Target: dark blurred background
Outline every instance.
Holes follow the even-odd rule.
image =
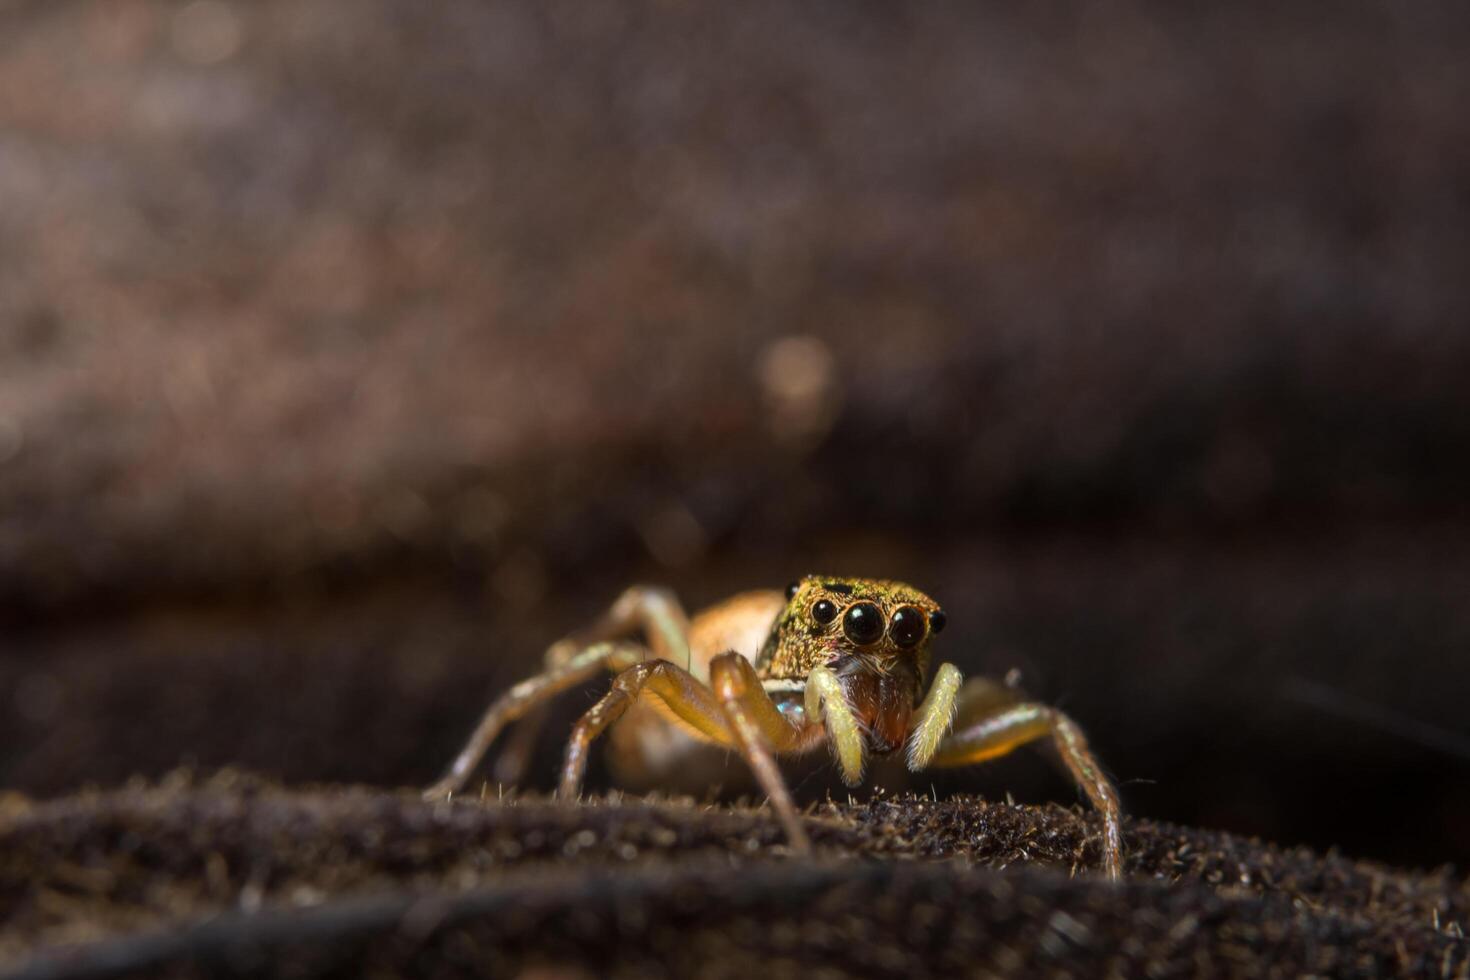
[[[192,763],[244,765],[295,781],[426,782],[437,774],[489,698],[634,580],[675,584],[691,607],[811,571],[903,577],[944,601],[952,617],[940,652],[970,670],[1021,669],[1030,691],[1065,707],[1088,728],[1134,813],[1414,864],[1470,863],[1470,458],[1470,66],[1465,3],[933,3],[496,3],[485,0],[5,0],[0,9],[0,786],[49,796]],[[1070,802],[1073,789],[1032,752],[935,785]],[[550,786],[559,735],[596,688],[569,695],[543,741],[538,785]]]

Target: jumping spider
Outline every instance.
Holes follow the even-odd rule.
[[[598,622],[548,649],[545,671],[513,687],[492,704],[443,779],[425,792],[426,799],[445,799],[461,789],[503,727],[528,715],[497,771],[512,782],[523,768],[536,722],[549,698],[606,670],[616,673],[611,689],[577,722],[567,746],[558,795],[577,799],[591,742],[639,702],[626,725],[661,729],[662,739],[620,739],[624,750],[678,752],[711,742],[740,752],[772,803],[794,851],[809,852],[809,840],[777,765],[776,755],[804,753],[828,744],[848,785],[861,783],[866,753],[886,754],[904,745],[910,770],[962,766],[1003,756],[1022,744],[1050,735],[1073,778],[1104,817],[1103,864],[1110,879],[1122,874],[1119,799],[1075,723],[1055,708],[1024,700],[1012,688],[980,678],[965,682],[952,664],[940,665],[922,702],[920,696],[930,663],[930,642],[945,627],[945,614],[930,597],[901,582],[809,576],[780,592],[762,591],[740,594],[689,618],[667,589],[629,588]]]

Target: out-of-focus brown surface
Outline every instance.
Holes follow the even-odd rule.
[[[815,570],[909,578],[952,610],[942,653],[971,671],[1022,667],[1028,687],[1083,721],[1134,813],[1425,866],[1470,860],[1470,747],[1462,710],[1470,674],[1470,462],[1469,123],[1464,4],[1349,3],[1309,14],[1271,5],[850,5],[576,4],[113,0],[0,4],[0,651],[0,785],[48,796],[195,762],[244,764],[288,779],[410,784],[435,776],[488,697],[633,580],[673,582],[692,605]],[[1072,790],[1030,755],[935,785],[1068,800]],[[536,771],[545,779],[581,693],[564,701]]]
[[[1127,832],[1129,885],[1118,888],[1077,872],[1097,864],[1098,819],[1058,808],[905,797],[822,807],[807,820],[819,852],[814,861],[790,861],[770,813],[698,809],[685,802],[598,801],[576,808],[531,801],[427,804],[410,797],[334,787],[288,792],[234,772],[34,806],[11,800],[0,819],[0,962],[28,977],[220,975],[262,976],[511,974],[533,968],[597,975],[742,976],[823,971],[833,976],[986,975],[1455,976],[1470,960],[1461,930],[1470,902],[1463,882],[1144,821]]]
[[[804,560],[791,535],[1105,524],[1151,531],[1258,527],[1267,536],[1458,516],[1466,491],[1466,213],[1465,71],[1455,39],[1467,16],[1459,5],[1345,4],[1329,20],[1257,5],[1055,7],[1043,12],[958,4],[911,11],[841,5],[635,6],[614,15],[584,4],[123,2],[10,4],[0,14],[3,319],[3,590],[16,603],[210,589],[412,552],[438,564],[452,547],[475,569],[495,565],[503,536],[540,543],[553,526],[568,563],[623,554],[641,536],[666,560],[735,534],[750,550]]]

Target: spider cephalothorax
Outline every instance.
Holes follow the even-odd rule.
[[[786,587],[786,602],[761,649],[755,665],[764,675],[774,679],[803,678],[816,666],[830,666],[847,657],[861,663],[865,669],[881,672],[900,662],[916,662],[922,676],[929,660],[929,640],[945,625],[945,615],[933,599],[903,583],[887,580],[809,576]]]
[[[804,699],[806,681],[817,667],[828,668],[838,677],[846,700],[867,737],[870,752],[887,753],[903,744],[929,668],[931,637],[945,626],[945,614],[932,598],[904,583],[886,580],[811,575],[790,584],[785,593],[786,603],[775,620],[755,662],[765,689],[781,708]]]
[[[1105,817],[1104,863],[1110,878],[1121,875],[1120,811],[1116,795],[1074,722],[1053,708],[1024,700],[1014,690],[979,678],[963,685],[954,665],[942,664],[927,685],[933,637],[945,627],[945,614],[931,597],[903,583],[878,579],[807,576],[781,592],[744,592],[689,619],[670,592],[660,589],[630,588],[594,626],[554,645],[546,654],[547,670],[517,685],[494,702],[443,780],[425,794],[443,799],[459,790],[504,726],[538,709],[549,697],[608,669],[616,673],[611,690],[581,718],[568,742],[559,793],[571,799],[578,795],[590,742],[620,718],[651,737],[619,740],[625,751],[644,756],[662,755],[665,770],[702,742],[737,750],[750,766],[783,823],[794,850],[809,850],[809,839],[774,759],[828,745],[847,783],[861,782],[867,757],[904,747],[909,768],[967,765],[1002,755],[1027,742],[1050,736],[1074,778]],[[497,772],[513,782],[530,749],[523,736],[507,752]]]

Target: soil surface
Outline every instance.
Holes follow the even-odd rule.
[[[1470,889],[1452,875],[1416,873],[1146,821],[1128,823],[1127,882],[1116,887],[1095,876],[1097,819],[1059,807],[906,796],[815,807],[806,818],[818,852],[811,860],[792,859],[769,812],[617,797],[568,806],[536,799],[469,799],[441,805],[367,788],[320,787],[292,790],[230,771],[203,780],[181,773],[161,783],[40,804],[7,797],[0,814],[0,964],[18,977],[270,976],[649,975],[662,976],[841,975],[1148,976],[1459,976],[1470,969],[1470,948],[1460,930],[1470,913]]]

